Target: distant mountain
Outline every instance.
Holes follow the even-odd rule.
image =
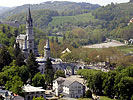
[[[130,0],[130,2],[133,2],[133,0]]]
[[[0,6],[0,14],[5,12],[11,8],[8,7],[4,7]]]
[[[100,5],[87,3],[78,3],[74,2],[60,1],[51,2],[49,1],[50,2],[45,2],[40,4],[36,4],[30,5],[32,11],[33,10],[40,10],[44,9],[55,10],[59,12],[63,12],[64,15],[64,12],[70,12],[74,13],[75,11],[77,12],[81,12],[81,11],[83,12],[93,10],[99,7],[100,7]],[[26,5],[15,7],[17,8],[12,9],[2,13],[0,16],[0,18],[3,18],[14,15],[19,13],[26,12],[28,7],[30,6],[27,4]]]

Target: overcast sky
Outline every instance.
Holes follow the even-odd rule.
[[[106,5],[112,3],[110,2],[118,3],[129,2],[129,0],[0,0],[0,6],[4,6],[8,7],[19,6],[25,4],[34,4],[48,1],[66,1],[81,2],[86,2],[95,4]]]

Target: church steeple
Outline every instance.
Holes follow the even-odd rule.
[[[49,37],[46,42],[46,48],[50,50],[49,39]]]
[[[44,46],[44,57],[46,61],[48,57],[49,59],[50,57],[50,50],[49,39],[47,39],[46,44],[46,46]]]
[[[30,7],[29,5],[27,17],[26,23],[27,21],[27,26],[30,26],[28,27],[32,26],[33,26],[33,24],[31,14]]]
[[[30,7],[29,6],[28,11],[26,22],[26,29],[27,41],[27,45],[28,53],[30,53],[32,51],[34,54],[34,47],[35,49],[34,44],[34,36],[33,27],[33,23],[31,15]]]

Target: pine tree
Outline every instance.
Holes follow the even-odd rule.
[[[20,66],[25,65],[27,64],[23,61],[25,60],[23,53],[19,53],[16,59],[16,65]]]
[[[6,30],[4,25],[2,28],[2,32],[5,33],[6,33]]]
[[[54,38],[53,36],[51,42],[54,43]]]
[[[33,53],[31,51],[27,60],[27,66],[31,75],[31,80],[33,78],[35,74],[39,72],[38,68],[39,66]]]
[[[55,39],[56,43],[60,42],[58,40],[58,36],[56,34],[56,41]]]
[[[64,33],[63,35],[63,41],[67,40],[66,39],[66,37]]]
[[[48,58],[46,62],[45,69],[44,73],[45,73],[46,78],[46,82],[48,85],[52,85],[52,83],[54,79],[54,70],[52,66],[51,59]]]
[[[19,47],[19,43],[16,43],[15,46],[14,51],[14,55],[16,59],[19,54],[20,52],[21,54],[21,51]]]
[[[4,66],[8,66],[12,61],[11,55],[10,54],[7,50],[6,47],[3,46],[0,54],[0,72]]]

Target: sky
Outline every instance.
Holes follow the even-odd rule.
[[[112,2],[116,3],[120,3],[129,2],[129,0],[0,0],[0,6],[11,7],[18,6],[26,4],[38,4],[42,2],[51,1],[66,1],[81,2],[86,2],[94,4],[99,4],[103,6],[104,5],[110,4]]]

